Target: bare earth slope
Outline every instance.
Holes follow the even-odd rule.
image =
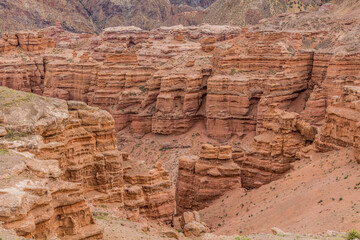
[[[214,230],[218,234],[232,235],[241,232],[245,234],[256,233],[270,233],[271,228],[277,227],[286,232],[295,233],[319,234],[324,233],[328,230],[343,231],[350,229],[359,229],[360,197],[359,189],[360,177],[359,173],[360,167],[355,161],[351,149],[345,149],[339,152],[332,152],[320,154],[316,153],[310,153],[309,158],[298,162],[294,166],[294,170],[288,174],[282,179],[248,192],[244,193],[236,190],[225,194],[222,198],[217,200],[209,207],[201,211],[203,218]]]

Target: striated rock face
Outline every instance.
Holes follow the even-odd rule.
[[[73,34],[67,35],[58,26],[46,29],[47,35],[55,41],[57,48],[53,49],[49,48],[45,53],[35,53],[30,57],[20,54],[22,61],[8,63],[8,57],[0,61],[0,69],[4,74],[0,82],[3,85],[19,90],[37,93],[45,96],[80,101],[103,108],[111,113],[115,120],[116,131],[129,127],[135,135],[140,136],[150,132],[165,134],[182,133],[187,131],[193,124],[196,119],[204,118],[204,111],[201,107],[206,94],[207,80],[212,73],[211,62],[211,52],[215,47],[215,43],[236,37],[241,31],[237,28],[223,26],[183,27],[161,28],[150,32],[133,27],[119,27],[106,29],[98,39],[88,36],[80,37]],[[64,41],[58,42],[59,37]]]
[[[222,195],[225,191],[241,187],[240,167],[232,161],[232,150],[230,146],[215,147],[207,144],[202,146],[199,156],[183,157],[179,159],[179,170],[176,190],[177,214],[193,209],[201,209],[205,207],[213,200]]]
[[[358,102],[360,95],[360,91],[359,87],[355,86],[344,86],[344,93],[338,98],[334,98],[328,107],[326,113],[325,122],[321,129],[321,132],[319,137],[315,143],[318,150],[323,151],[338,149],[341,147],[351,147],[355,144],[355,152],[358,152],[357,145],[358,147],[358,131],[359,113]]]
[[[94,107],[89,107],[85,103],[46,98],[30,93],[20,92],[2,87],[0,87],[0,156],[1,166],[0,190],[1,194],[0,215],[0,220],[4,222],[4,227],[15,230],[19,235],[38,239],[48,239],[55,234],[62,239],[102,239],[102,230],[96,226],[85,200],[96,203],[114,203],[121,210],[125,209],[131,216],[136,209],[138,215],[169,221],[174,210],[175,196],[168,173],[159,165],[154,169],[146,172],[126,171],[123,176],[123,160],[128,160],[128,155],[117,150],[114,121],[111,115],[107,112]]]
[[[33,134],[37,136],[36,141],[28,143],[26,142],[19,146],[17,144],[9,145],[8,148],[12,148],[22,151],[26,150],[32,153],[36,159],[57,161],[63,173],[62,178],[67,181],[81,184],[85,192],[94,190],[106,194],[109,201],[118,201],[122,202],[122,180],[122,157],[117,149],[115,135],[114,121],[110,114],[105,111],[95,108],[90,107],[83,103],[70,101],[66,102],[62,100],[52,100],[36,96],[30,93],[21,93],[2,88],[1,93],[3,101],[2,108],[4,115],[4,122],[11,131],[19,131]],[[19,113],[29,118],[19,118]]]
[[[252,145],[242,154],[236,153],[237,158],[235,160],[241,168],[241,178],[243,187],[248,188],[254,188],[278,179],[291,168],[291,163],[298,159],[297,154],[301,149],[307,145],[306,141],[312,142],[314,140],[317,130],[309,124],[299,120],[299,114],[292,112],[288,112],[281,110],[275,105],[270,105],[263,117],[263,129],[254,138]]]
[[[222,142],[237,139],[243,143],[257,134],[249,146],[241,146],[234,154],[233,159],[241,169],[242,187],[254,188],[280,177],[290,169],[301,148],[313,142],[318,129],[326,120],[326,109],[334,96],[341,96],[344,85],[358,86],[358,52],[345,49],[354,43],[350,29],[356,29],[354,23],[340,21],[340,25],[329,22],[327,12],[318,16],[301,14],[279,16],[255,27],[242,28],[204,25],[196,27],[163,27],[149,31],[134,27],[109,27],[98,36],[93,35],[68,33],[59,25],[45,29],[41,39],[54,41],[45,46],[40,39],[36,48],[16,42],[12,48],[4,50],[15,39],[4,34],[2,54],[0,61],[0,84],[16,89],[68,100],[68,111],[71,116],[62,124],[41,135],[45,144],[61,143],[58,155],[70,155],[61,163],[68,181],[81,182],[90,197],[93,191],[102,194],[92,200],[115,202],[131,211],[134,220],[141,214],[152,216],[147,209],[156,209],[154,216],[161,218],[170,212],[171,200],[166,203],[160,197],[156,207],[147,205],[145,185],[156,188],[150,182],[129,184],[124,194],[122,177],[117,178],[115,173],[123,167],[115,161],[120,157],[115,147],[114,131],[129,132],[138,139],[149,133],[166,135],[186,133],[197,122],[204,122],[207,136]],[[219,194],[217,189],[210,191],[202,179],[212,183],[216,170],[193,172],[200,163],[211,165],[219,159],[201,155],[199,161],[192,158],[180,162],[179,191],[190,192],[190,200],[178,200],[183,211],[209,199]],[[98,122],[88,115],[92,110],[72,101],[83,102],[110,112],[115,121],[115,129],[109,127],[110,115],[104,113]],[[158,171],[153,178],[164,183],[159,191],[171,196],[165,172]],[[318,144],[330,142],[324,138],[343,139],[334,134],[333,126],[325,127]],[[192,189],[188,182],[200,182],[204,189]],[[354,132],[350,136],[343,145],[351,145]],[[44,149],[37,153],[39,158],[48,154]],[[340,38],[338,29],[349,32]],[[138,203],[126,203],[124,196]],[[145,174],[147,178],[152,179],[149,169]],[[99,128],[107,129],[99,137]],[[110,169],[111,175],[104,174],[104,169]],[[139,175],[128,172],[130,179]],[[334,47],[331,39],[336,38],[338,42]],[[324,30],[320,22],[329,23]],[[48,158],[61,159],[61,157],[49,155]],[[71,147],[74,142],[79,149]],[[76,122],[85,122],[85,127]]]
[[[135,27],[119,27],[106,29],[99,38],[87,37],[74,41],[65,39],[64,32],[57,28],[47,29],[49,36],[54,39],[63,38],[64,42],[57,42],[57,48],[50,50],[45,54],[37,54],[27,63],[12,63],[12,68],[4,59],[2,68],[11,68],[5,72],[10,74],[3,80],[2,84],[16,89],[35,92],[46,96],[81,101],[103,108],[113,115],[117,131],[129,127],[135,135],[142,136],[147,133],[170,134],[185,133],[197,119],[205,119],[208,136],[223,141],[234,135],[241,136],[255,130],[261,131],[262,115],[270,103],[279,103],[283,110],[299,97],[300,93],[314,85],[312,78],[313,71],[314,53],[307,51],[296,51],[303,45],[302,40],[303,35],[317,39],[322,32],[292,33],[282,33],[263,31],[248,31],[233,27],[205,25],[201,27],[163,27],[149,32]],[[312,113],[312,108],[320,114],[315,121],[320,121],[327,102],[321,102],[321,97],[313,93],[305,111]],[[12,72],[24,69],[21,78]]]
[[[289,108],[292,102],[296,100],[301,92],[309,88],[313,61],[313,52],[295,51],[302,45],[301,40],[303,34],[317,37],[318,32],[298,33],[272,32],[262,31],[248,31],[243,28],[243,33],[236,39],[229,41],[232,45],[228,48],[218,48],[213,58],[214,74],[208,79],[206,113],[207,117],[206,121],[208,134],[216,139],[225,140],[234,135],[240,135],[255,131],[261,131],[262,127],[263,115],[269,105],[275,103],[279,104],[280,108],[285,109]]]
[[[175,209],[175,192],[168,172],[158,163],[154,169],[146,169],[146,166],[137,164],[133,162],[129,164],[124,174],[125,183],[124,190],[125,210],[127,211],[129,220],[138,220],[139,215],[154,219],[158,219],[166,222],[170,222]]]
[[[1,101],[0,108],[0,123],[6,130],[6,134],[1,134],[0,141],[1,152],[0,157],[1,166],[0,171],[0,189],[1,195],[0,218],[5,228],[14,229],[18,235],[28,238],[49,239],[55,234],[62,239],[102,239],[102,230],[95,225],[91,212],[85,201],[83,192],[87,190],[86,186],[94,185],[87,182],[93,175],[84,171],[85,166],[81,164],[78,170],[79,179],[71,178],[67,173],[69,169],[70,162],[76,160],[88,161],[90,167],[93,152],[85,152],[87,142],[76,144],[81,139],[80,135],[72,134],[70,138],[64,139],[70,130],[70,122],[75,129],[78,124],[79,131],[91,135],[84,129],[80,129],[82,124],[81,119],[69,115],[67,103],[63,100],[47,99],[27,93],[23,93],[0,87],[0,97]],[[65,145],[74,140],[72,147]],[[100,135],[103,130],[98,130]],[[80,152],[84,150],[84,156]],[[116,160],[121,163],[121,159]]]
[[[61,239],[102,239],[102,230],[96,226],[89,208],[86,204],[82,193],[82,189],[80,185],[69,183],[58,179],[54,179],[54,174],[51,179],[37,179],[37,176],[33,176],[28,173],[17,176],[26,179],[1,189],[1,195],[0,218],[3,223],[3,227],[15,230],[18,235],[28,238],[41,239],[50,239],[55,233]],[[23,156],[11,153],[4,154],[1,158],[1,161],[19,159]],[[31,164],[32,160],[25,159],[26,163],[28,160],[26,171],[33,171]],[[10,177],[4,177],[2,181],[9,181]],[[39,169],[36,174],[40,174],[43,169]],[[29,180],[34,178],[37,180]]]
[[[2,35],[2,39],[0,41],[0,52],[7,52],[13,50],[14,50],[18,47],[25,51],[30,52],[38,51],[43,50],[47,48],[54,47],[54,43],[47,37],[45,36],[45,32],[42,30],[38,30],[36,31],[25,31],[13,33],[6,33]]]

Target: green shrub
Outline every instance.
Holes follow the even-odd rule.
[[[7,139],[10,141],[14,141],[19,140],[30,135],[29,133],[25,132],[21,132],[15,131],[8,129],[7,128],[7,133],[5,137]]]
[[[346,236],[346,240],[349,240],[360,239],[360,235],[359,232],[355,231],[357,230],[351,230],[353,231],[349,231]]]
[[[4,155],[9,153],[9,150],[7,149],[0,149],[0,155]]]

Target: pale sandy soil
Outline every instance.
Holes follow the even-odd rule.
[[[338,152],[320,153],[310,153],[310,159],[298,161],[294,165],[294,170],[288,173],[284,178],[254,190],[249,191],[245,194],[237,190],[227,193],[221,198],[217,200],[209,207],[201,211],[202,218],[216,234],[234,235],[232,234],[271,233],[271,227],[277,227],[286,232],[304,234],[322,234],[330,230],[345,232],[352,229],[360,229],[360,165],[354,161],[352,148],[348,148]]]
[[[155,240],[168,238],[164,236],[163,232],[172,231],[176,231],[175,229],[171,229],[171,227],[161,223],[155,221],[144,219],[140,219],[139,222],[131,222],[121,215],[121,212],[111,208],[111,206],[105,205],[101,205],[102,207],[92,207],[92,212],[96,223],[104,229],[104,240],[141,240],[139,239],[148,240]]]
[[[343,240],[345,236],[343,236],[345,235],[340,233],[336,233],[336,236],[330,236],[331,234],[316,235],[294,234],[285,235],[277,234],[279,235],[263,234],[259,234],[237,236],[238,235],[231,236],[217,235],[211,234],[207,234],[198,239],[199,240]]]

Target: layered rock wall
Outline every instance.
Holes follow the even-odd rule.
[[[263,116],[263,129],[254,138],[254,140],[250,147],[241,153],[235,154],[236,158],[235,161],[241,168],[241,178],[243,187],[248,188],[255,188],[280,178],[285,173],[291,169],[291,163],[298,159],[297,153],[305,146],[313,141],[317,132],[316,128],[305,122],[299,119],[299,114],[292,112],[288,112],[281,110],[273,103],[265,112]]]
[[[174,193],[168,172],[159,165],[154,169],[142,169],[137,172],[127,170],[123,175],[123,160],[128,161],[128,154],[119,152],[117,148],[114,119],[108,112],[95,107],[90,107],[82,102],[60,100],[47,98],[30,93],[20,92],[0,87],[0,160],[4,166],[0,171],[1,175],[0,182],[1,195],[0,218],[6,228],[14,229],[19,235],[38,239],[48,239],[55,234],[62,239],[102,239],[102,230],[96,226],[86,201],[98,204],[111,203],[127,213],[129,218],[137,220],[141,216],[170,222],[175,206],[175,198]]]
[[[48,38],[52,39],[56,44],[56,48],[50,49],[43,54],[33,54],[29,62],[25,64],[18,61],[11,63],[15,70],[4,70],[7,74],[1,84],[9,87],[68,100],[82,101],[105,109],[113,115],[117,131],[129,127],[135,135],[140,136],[150,132],[161,134],[176,134],[186,132],[197,119],[205,119],[207,132],[210,137],[225,141],[234,135],[243,135],[262,128],[262,116],[268,104],[277,103],[284,110],[298,98],[300,93],[323,82],[328,68],[330,55],[315,55],[310,51],[302,51],[304,37],[313,38],[315,43],[322,32],[289,33],[285,32],[257,31],[232,27],[204,25],[200,27],[164,27],[150,31],[146,31],[135,27],[117,27],[105,29],[99,37],[78,35],[65,32],[57,26],[43,30]],[[314,111],[321,111],[316,120],[303,118],[313,122],[321,120],[325,104],[320,96],[313,94],[306,110],[308,115]],[[8,68],[5,61],[1,69]]]
[[[149,218],[161,220],[165,222],[170,222],[174,213],[175,207],[175,191],[168,172],[158,163],[155,168],[146,171],[143,166],[134,167],[137,164],[133,162],[131,168],[125,171],[124,175],[125,185],[124,190],[125,208],[128,214],[128,219],[137,220],[141,216],[145,216]]]
[[[39,30],[37,31],[27,31],[12,33],[7,33],[3,34],[1,39],[0,42],[0,52],[8,52],[12,50],[14,50],[18,47],[27,52],[29,52],[40,51],[50,47],[54,47],[55,46],[53,42],[51,39],[45,36],[45,31]]]
[[[316,141],[316,146],[319,151],[326,151],[331,150],[338,149],[342,147],[349,147],[353,146],[355,139],[357,144],[357,134],[358,130],[359,114],[359,110],[358,105],[360,88],[356,86],[344,86],[344,93],[339,97],[333,97],[331,104],[327,107],[326,113],[325,122],[321,129],[321,133]]]
[[[201,209],[205,207],[213,200],[221,196],[225,191],[237,188],[241,188],[241,175],[239,166],[232,161],[232,150],[230,146],[215,147],[207,144],[203,145],[198,156],[183,157],[179,159],[179,170],[176,190],[177,214],[179,214],[192,209]]]
[[[49,239],[56,234],[61,239],[102,239],[102,230],[96,226],[89,208],[85,201],[84,194],[91,187],[104,191],[110,188],[103,189],[105,185],[116,181],[109,180],[114,172],[117,177],[122,169],[112,172],[104,168],[97,170],[95,164],[102,165],[101,160],[96,162],[95,156],[106,155],[104,147],[101,143],[110,144],[100,139],[106,135],[106,129],[96,128],[96,124],[85,121],[90,119],[98,121],[101,112],[111,119],[109,114],[100,110],[88,107],[82,103],[78,103],[78,107],[82,106],[83,114],[68,111],[69,105],[75,110],[76,103],[67,104],[64,100],[48,99],[29,93],[19,92],[1,87],[0,92],[0,116],[1,131],[0,144],[1,152],[0,185],[1,191],[0,218],[5,228],[14,229],[18,235],[28,238],[43,239]],[[121,158],[111,159],[121,166]],[[68,174],[71,167],[76,170],[74,175]],[[101,173],[107,176],[101,178]],[[109,125],[114,124],[110,120]],[[111,190],[117,191],[117,187]],[[83,118],[77,116],[82,114]],[[93,116],[89,117],[92,111]]]

